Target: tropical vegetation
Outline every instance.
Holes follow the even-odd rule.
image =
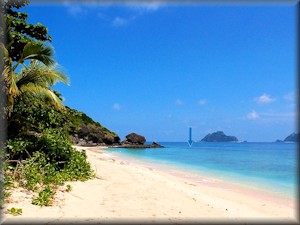
[[[0,79],[3,86],[2,91],[5,97],[6,103],[1,109],[1,115],[6,121],[6,141],[2,144],[1,155],[3,163],[1,173],[1,195],[0,204],[4,205],[5,197],[9,196],[9,189],[19,186],[39,192],[39,196],[32,200],[33,204],[44,206],[51,205],[55,193],[53,186],[62,185],[67,181],[80,180],[84,181],[94,176],[93,172],[87,158],[85,151],[78,151],[72,147],[72,138],[91,140],[106,143],[118,141],[118,136],[90,118],[85,114],[64,105],[62,95],[53,89],[54,85],[58,82],[69,84],[67,76],[58,69],[53,53],[53,49],[50,45],[51,38],[46,27],[40,24],[31,24],[27,23],[28,13],[18,12],[18,9],[29,4],[29,0],[7,0],[0,3],[3,22],[6,27],[6,33],[2,28],[0,32],[1,38],[0,49],[3,60],[3,68]],[[12,209],[10,213],[20,213]],[[72,190],[68,186],[66,190]]]

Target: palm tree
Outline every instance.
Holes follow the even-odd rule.
[[[28,42],[24,48],[20,58],[17,62],[14,62],[10,56],[4,44],[0,43],[0,46],[4,57],[4,69],[2,73],[2,77],[4,80],[6,90],[7,102],[6,112],[8,119],[11,116],[16,98],[23,96],[32,96],[41,97],[60,108],[64,108],[60,98],[55,93],[51,88],[56,82],[61,81],[68,84],[68,80],[65,75],[56,69],[54,60],[53,59],[53,50],[50,46],[46,46],[42,43],[38,42]]]

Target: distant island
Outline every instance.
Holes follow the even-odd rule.
[[[203,142],[236,142],[239,140],[234,136],[229,136],[225,135],[223,131],[218,131],[210,134],[208,134],[200,141]]]
[[[285,142],[299,142],[299,133],[297,133],[293,132],[293,133],[289,135],[289,136],[284,139]]]
[[[299,133],[297,133],[293,132],[293,133],[286,137],[283,141],[278,139],[274,142],[299,142]]]

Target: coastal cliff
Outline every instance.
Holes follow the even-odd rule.
[[[70,130],[69,129],[70,139],[73,144],[80,146],[99,146],[103,145],[104,146],[109,145],[120,144],[120,139],[118,135],[100,124],[101,123],[95,121],[84,113],[71,108],[67,108],[68,114],[67,119],[68,117]]]
[[[115,133],[103,126],[98,122],[96,122],[91,118],[84,113],[71,108],[67,108],[68,112],[69,128],[70,139],[74,145],[81,146],[111,146],[123,148],[158,148],[163,147],[156,142],[152,142],[152,144],[145,144],[146,140],[145,137],[136,133],[132,133],[128,134],[122,142],[120,142],[120,137]]]
[[[239,140],[234,136],[229,136],[225,135],[223,131],[218,131],[210,134],[208,134],[200,141],[203,142],[236,142]]]

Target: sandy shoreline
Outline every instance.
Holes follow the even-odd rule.
[[[192,175],[185,173],[181,174],[171,173],[130,161],[121,159],[98,147],[76,147],[80,150],[85,149],[89,160],[96,174],[96,178],[85,182],[68,182],[57,192],[54,206],[46,207],[40,207],[31,204],[33,194],[20,188],[12,190],[10,202],[6,204],[5,208],[22,208],[23,212],[19,217],[4,213],[4,223],[10,223],[35,221],[41,224],[50,224],[68,222],[88,223],[111,222],[135,222],[159,223],[164,222],[168,223],[216,222],[270,222],[299,223],[296,217],[297,207],[296,203],[289,200],[270,195],[207,177],[196,180],[183,178]],[[64,192],[66,184],[72,185],[72,192]]]

